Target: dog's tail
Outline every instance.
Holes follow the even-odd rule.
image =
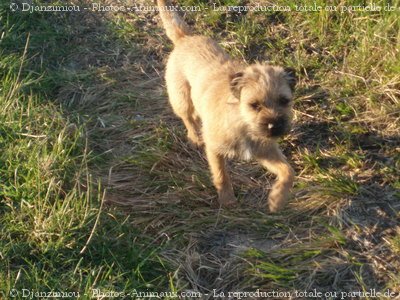
[[[166,0],[157,0],[157,4],[160,12],[161,19],[167,35],[172,41],[175,45],[179,39],[183,38],[183,37],[191,34],[187,24],[179,17],[177,13],[173,11],[174,7],[168,6]]]

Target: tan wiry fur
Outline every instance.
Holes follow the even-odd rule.
[[[225,158],[257,159],[261,165],[277,176],[276,180],[269,195],[269,207],[272,213],[282,208],[289,196],[289,191],[293,184],[294,172],[279,149],[276,139],[290,130],[292,95],[295,82],[292,74],[280,67],[263,64],[255,64],[248,66],[234,61],[209,37],[191,35],[187,25],[174,13],[169,11],[164,0],[158,0],[162,20],[168,36],[173,42],[175,47],[168,60],[166,71],[166,81],[170,103],[176,115],[182,119],[188,131],[188,140],[199,146],[204,144],[207,157],[220,204],[226,206],[236,202],[231,182],[225,166]]]

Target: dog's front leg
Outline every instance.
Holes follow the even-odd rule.
[[[268,202],[270,211],[275,212],[283,208],[289,197],[290,193],[290,189],[292,188],[294,179],[294,172],[292,168],[288,163],[285,157],[279,149],[277,144],[273,144],[265,150],[266,151],[256,156],[261,165],[277,176],[276,181],[273,185],[271,190],[269,194]]]
[[[228,174],[226,169],[225,160],[223,156],[218,154],[207,148],[206,151],[208,161],[213,180],[214,186],[216,187],[218,194],[218,200],[220,205],[225,207],[230,206],[236,204],[236,199],[233,190],[229,175]]]

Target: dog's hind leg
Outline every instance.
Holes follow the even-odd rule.
[[[184,123],[188,131],[187,135],[189,140],[194,144],[200,147],[203,143],[199,135],[200,129],[200,121],[196,113],[191,99],[190,92],[190,85],[182,75],[173,68],[167,68],[166,77],[167,88],[168,92],[169,98],[170,103],[176,115],[180,117]]]

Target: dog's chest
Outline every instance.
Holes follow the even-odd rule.
[[[224,156],[225,156],[229,158],[237,158],[243,160],[248,161],[252,159],[254,154],[253,152],[254,146],[252,142],[246,139],[242,139],[244,140],[237,140],[229,144],[225,145],[224,144],[223,151]]]

